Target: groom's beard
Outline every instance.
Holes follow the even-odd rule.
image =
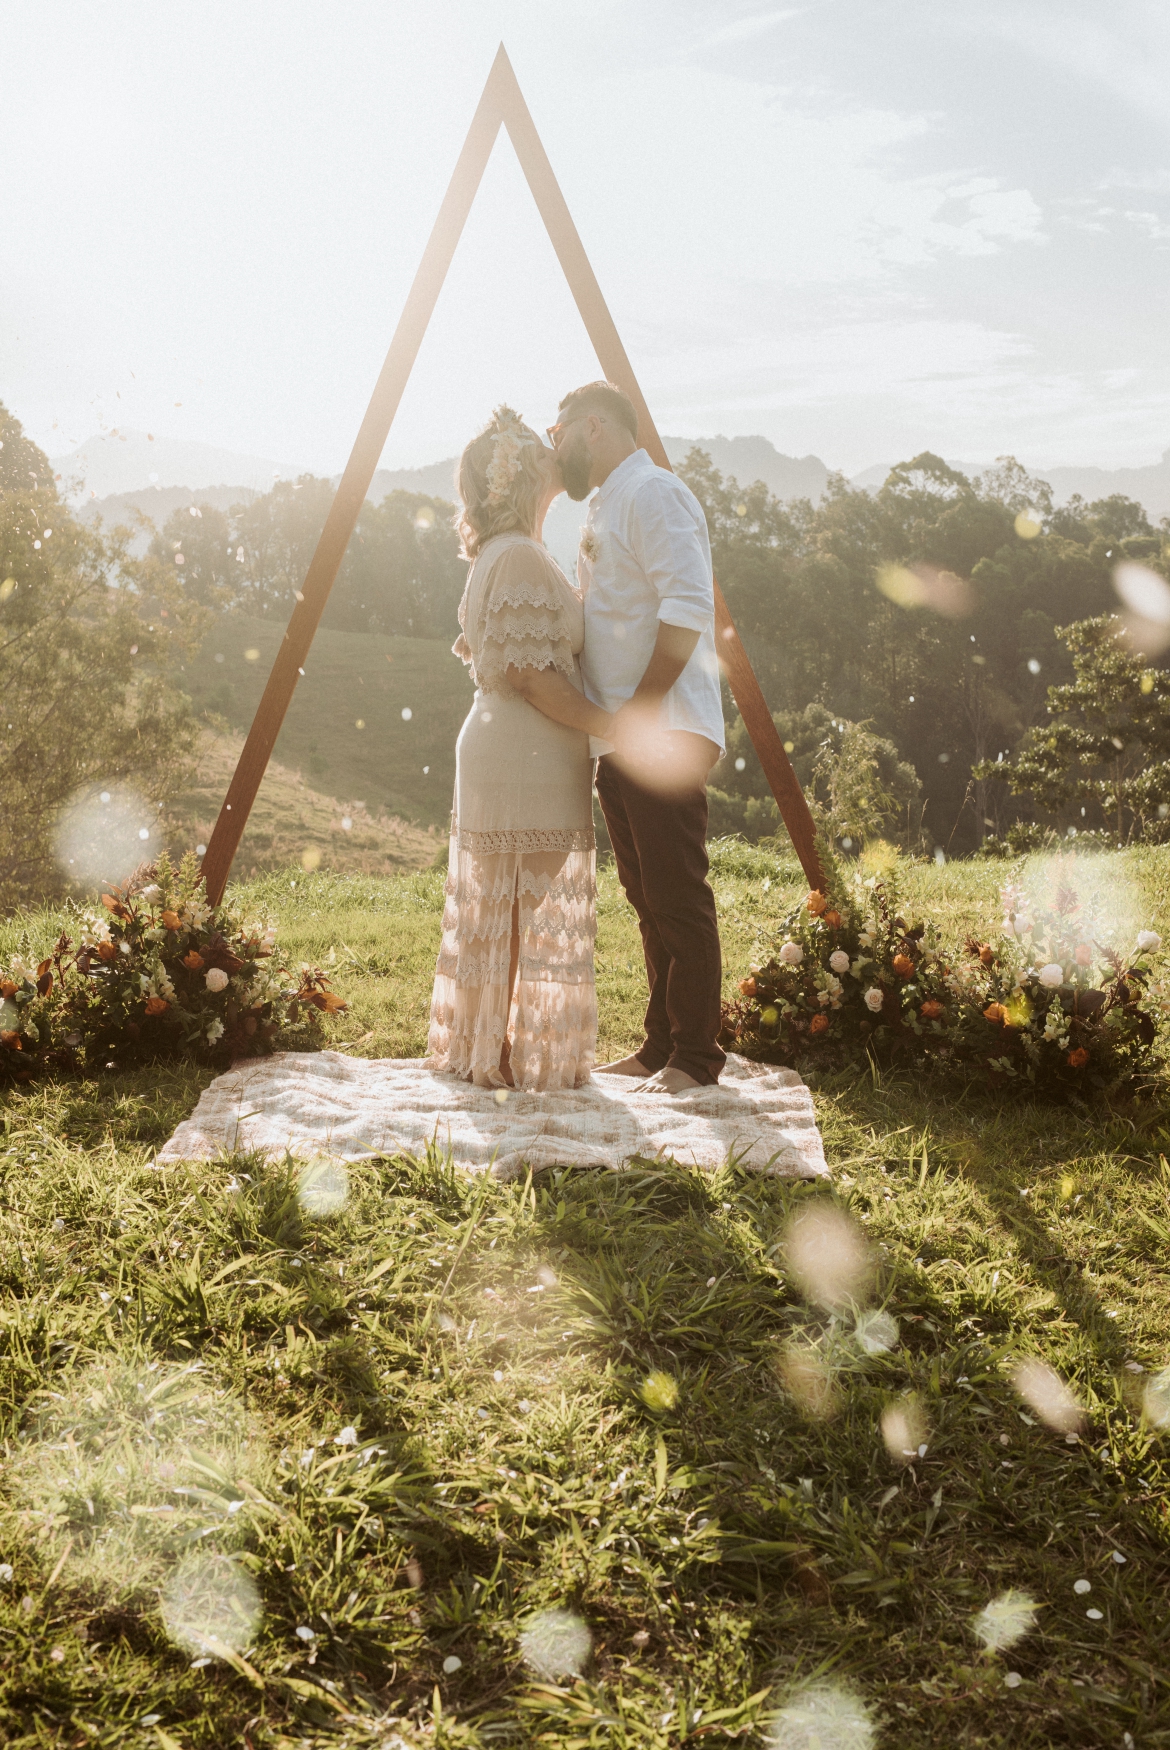
[[[557,461],[566,492],[573,501],[580,502],[587,498],[591,490],[590,478],[591,460],[583,438],[579,433],[563,444],[557,453]]]

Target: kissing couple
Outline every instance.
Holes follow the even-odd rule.
[[[597,1012],[593,957],[596,928],[594,782],[625,893],[639,920],[649,989],[644,1042],[632,1056],[600,1067],[604,1073],[641,1078],[648,1090],[676,1094],[717,1082],[725,1057],[719,1046],[721,955],[714,896],[708,883],[706,775],[724,750],[710,546],[704,511],[690,489],[638,446],[636,408],[621,388],[594,381],[564,397],[546,443],[506,406],[464,450],[458,468],[462,554],[470,563],[454,651],[470,668],[476,694],[457,741],[455,790],[441,943],[430,1011],[429,1066],[480,1085],[530,1091],[580,1087],[595,1068]],[[560,491],[589,504],[573,586],[542,544],[544,516]]]

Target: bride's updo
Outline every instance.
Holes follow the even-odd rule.
[[[463,451],[457,471],[457,484],[462,506],[454,522],[461,539],[463,557],[472,561],[492,537],[509,532],[532,533],[546,478],[543,466],[543,447],[537,434],[510,407],[498,406],[487,426]]]

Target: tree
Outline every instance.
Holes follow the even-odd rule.
[[[1077,805],[1090,825],[1102,825],[1121,842],[1151,834],[1170,814],[1170,672],[1149,667],[1141,654],[1132,651],[1119,619],[1101,615],[1058,630],[1073,656],[1073,682],[1047,688],[1046,721],[1030,730],[1014,759],[981,767],[980,776],[1004,780],[1014,795],[1031,795],[1039,809],[1063,824]]]
[[[167,520],[161,533],[154,536],[149,551],[154,558],[168,568],[173,567],[188,599],[202,606],[221,609],[229,603],[242,577],[243,549],[234,537],[232,524],[223,512],[208,504],[179,508]]]
[[[1170,574],[1170,555],[1138,504],[1118,497],[1053,509],[1051,489],[1007,456],[974,481],[928,451],[897,465],[876,493],[857,489],[833,476],[820,503],[779,504],[759,482],[748,488],[722,477],[696,449],[681,470],[706,509],[717,575],[773,713],[792,720],[814,701],[833,719],[866,724],[912,765],[922,786],[925,824],[935,843],[969,850],[1020,810],[1006,789],[972,777],[974,769],[1013,753],[1043,716],[1048,684],[1072,679],[1071,658],[1055,627],[1108,612],[1116,605],[1112,568],[1122,556]],[[722,765],[713,782],[730,796],[740,792]],[[767,792],[760,773],[754,794],[766,814]]]
[[[198,623],[157,561],[136,562],[128,556],[128,530],[108,537],[78,524],[57,494],[48,460],[24,435],[19,422],[0,405],[0,819],[0,905],[63,886],[53,855],[54,826],[65,803],[86,786],[128,781],[161,802],[192,765],[198,733],[187,701],[173,683],[176,660],[198,632]]]

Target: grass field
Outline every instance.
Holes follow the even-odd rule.
[[[1170,1473],[1156,1373],[1170,1362],[1170,1101],[1089,1111],[996,1101],[941,1083],[866,1076],[815,1087],[832,1188],[644,1165],[620,1174],[552,1173],[510,1185],[462,1180],[436,1158],[352,1166],[343,1207],[321,1214],[320,1180],[248,1158],[153,1171],[153,1151],[191,1106],[207,1074],[173,1067],[4,1095],[0,1227],[0,1736],[13,1745],[612,1746],[627,1750],[770,1743],[796,1749],[1170,1745]],[[307,876],[297,869],[247,884],[300,956],[328,960],[352,1006],[331,1037],[366,1055],[411,1054],[421,1049],[442,876]],[[898,1321],[897,1346],[875,1353],[801,1299],[783,1263],[785,1224],[819,1198],[849,1214],[875,1250],[872,1304]],[[759,851],[725,846],[714,868],[730,978],[797,887],[794,870]],[[608,872],[601,877],[599,983],[606,1051],[635,1044],[642,978],[633,923]],[[911,897],[952,932],[997,922],[997,869],[971,864],[909,871]],[[1122,920],[1166,925],[1170,856],[1118,855],[1090,871]],[[1017,1356],[1043,1357],[1068,1380],[1089,1414],[1075,1443],[1047,1429],[1012,1393],[1007,1370]],[[996,1656],[983,1652],[972,1619],[1011,1588],[1037,1604],[1032,1630]],[[814,1679],[855,1697],[815,1729],[783,1722],[794,1691]],[[914,1459],[890,1458],[879,1425],[890,1406],[903,1409]],[[0,925],[0,949],[48,936],[50,917]]]
[[[275,758],[323,793],[445,830],[450,815],[456,735],[471,702],[472,689],[465,667],[450,653],[450,640],[413,639],[319,629],[275,748]],[[250,727],[286,624],[234,614],[219,620],[204,646],[180,678],[198,710],[216,712],[233,730],[244,732]]]

